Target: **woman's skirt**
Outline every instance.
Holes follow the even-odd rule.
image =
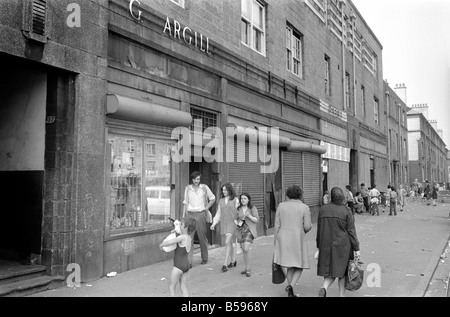
[[[237,229],[238,233],[239,231],[240,233],[238,240],[239,243],[244,243],[246,242],[253,243],[254,237],[250,230],[250,229],[246,223],[242,226],[243,227]]]

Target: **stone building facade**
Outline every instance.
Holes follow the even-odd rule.
[[[447,159],[448,153],[448,149],[441,136],[438,132],[436,120],[429,120],[428,113],[429,108],[427,104],[415,104],[407,114],[408,124],[409,161],[410,168],[409,179],[411,184],[417,179],[420,183],[428,179],[430,183],[434,182],[443,183],[448,183],[448,164]]]
[[[22,195],[11,189],[26,184],[25,191],[34,193],[28,204],[20,207],[31,212],[29,227],[34,232],[21,246],[5,242],[0,248],[4,256],[16,256],[23,251],[37,254],[50,273],[64,275],[68,263],[80,264],[82,282],[96,279],[111,271],[122,272],[167,259],[171,256],[157,247],[172,228],[169,218],[180,218],[185,186],[192,171],[198,170],[218,198],[222,184],[231,182],[238,193],[249,192],[259,212],[258,235],[272,234],[276,206],[285,199],[284,192],[293,183],[304,189],[304,202],[310,206],[314,220],[321,205],[322,191],[350,184],[356,190],[360,183],[385,187],[388,183],[387,126],[384,83],[382,79],[382,46],[351,1],[335,0],[272,1],[104,0],[56,1],[24,0],[7,2],[0,9],[0,51],[3,74],[0,88],[7,101],[1,105],[1,174],[15,187],[5,186],[5,193],[19,201]],[[221,232],[207,232],[210,244],[223,244]],[[19,221],[16,214],[9,221]]]
[[[409,185],[408,139],[407,114],[409,109],[401,97],[397,95],[396,91],[385,81],[385,98],[387,114],[389,120],[387,124],[386,131],[388,138],[387,146],[388,159],[390,163],[388,167],[389,184],[397,188],[400,183],[404,186]]]

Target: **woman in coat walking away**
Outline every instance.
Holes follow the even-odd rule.
[[[319,291],[319,297],[326,297],[329,286],[338,278],[339,293],[341,298],[345,296],[345,281],[349,260],[360,256],[359,242],[356,234],[354,217],[345,205],[345,197],[343,191],[338,187],[334,187],[331,191],[331,203],[322,207],[318,216],[316,244],[319,250],[317,276],[324,276],[323,286]]]
[[[288,293],[288,297],[295,297],[293,288],[299,280],[304,269],[310,269],[308,254],[307,242],[305,238],[306,233],[310,231],[312,227],[310,211],[310,208],[301,201],[303,195],[303,191],[299,186],[293,185],[287,189],[286,194],[288,201],[280,203],[276,211],[274,229],[274,262],[284,267],[287,271],[286,277],[288,282],[286,289]]]

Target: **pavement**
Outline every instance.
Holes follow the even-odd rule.
[[[408,200],[408,204],[404,212],[398,212],[398,216],[388,216],[389,210],[381,212],[379,216],[372,216],[366,213],[355,215],[356,229],[360,243],[362,267],[365,271],[365,282],[359,290],[354,292],[346,292],[346,297],[448,297],[450,237],[450,205],[427,206],[419,201],[415,202]],[[263,236],[255,239],[251,250],[252,274],[249,278],[239,273],[244,269],[242,255],[237,255],[237,266],[224,273],[220,270],[223,264],[225,247],[210,248],[208,264],[200,265],[201,260],[198,249],[194,255],[194,266],[189,272],[188,285],[189,297],[286,297],[285,287],[287,283],[276,285],[271,283],[271,263],[273,252],[273,236]],[[91,283],[82,283],[80,287],[64,287],[31,295],[30,297],[169,297],[168,283],[173,265],[173,259],[121,273],[113,277],[104,277]],[[317,262],[314,258],[316,231],[316,224],[307,235],[310,269],[305,269],[298,283],[294,288],[294,293],[301,297],[317,297],[318,291],[322,285],[322,278],[316,275]],[[328,297],[338,297],[338,287],[336,282],[328,289]],[[179,286],[177,296],[181,296]]]

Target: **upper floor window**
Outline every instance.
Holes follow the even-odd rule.
[[[134,152],[135,150],[135,140],[133,139],[128,139],[127,141],[126,139],[127,147],[127,151],[130,152]]]
[[[374,98],[374,123],[376,124],[380,124],[379,119],[379,102],[377,98]]]
[[[364,117],[366,117],[366,110],[365,93],[365,87],[363,86],[361,86],[361,96],[362,112]]]
[[[302,35],[289,26],[286,26],[286,39],[287,61],[287,70],[302,78],[303,78],[302,66],[303,62],[303,54]]]
[[[194,108],[190,108],[190,113],[193,119],[193,123],[191,126],[191,130],[194,130],[196,126],[203,131],[208,128],[211,127],[217,127],[217,114],[210,112],[209,112]]]
[[[260,53],[265,55],[265,7],[259,1],[253,0],[241,0],[242,15],[241,20],[241,42],[250,47]]]
[[[184,8],[185,6],[185,0],[171,0],[171,1]]]
[[[346,108],[350,108],[351,106],[351,86],[350,75],[349,73],[345,73],[345,104]]]
[[[326,54],[324,58],[325,62],[325,94],[327,95],[331,95],[331,91],[330,76],[330,56],[329,58]]]

